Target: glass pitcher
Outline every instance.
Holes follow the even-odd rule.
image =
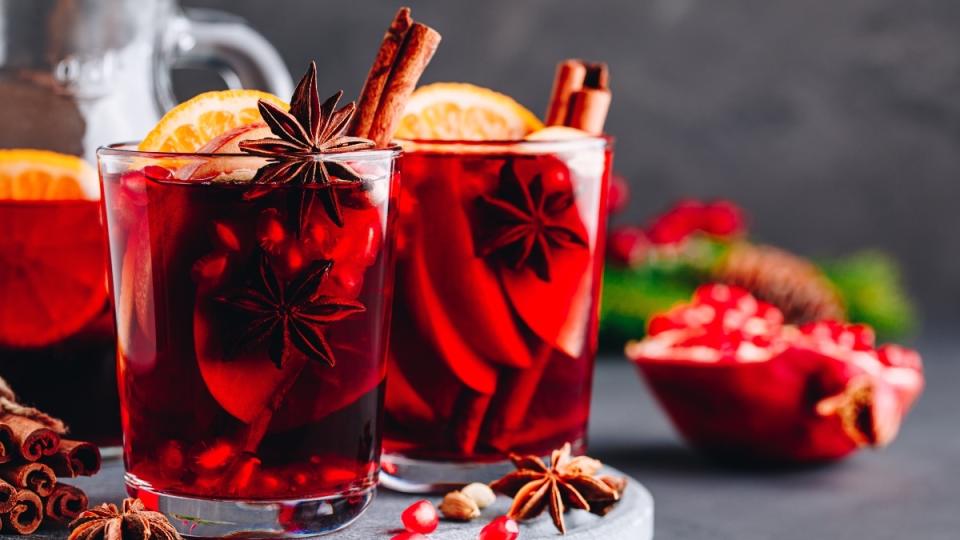
[[[0,118],[6,127],[0,131],[0,148],[21,147],[41,148],[82,156],[94,164],[96,147],[104,144],[141,138],[177,100],[172,91],[171,70],[176,67],[211,68],[221,74],[228,86],[257,88],[285,97],[292,93],[292,81],[279,55],[266,40],[236,17],[210,10],[180,10],[174,0],[0,0]]]
[[[252,87],[289,97],[293,84],[279,55],[266,40],[235,17],[209,10],[181,11],[174,0],[0,0],[0,155],[0,305],[0,373],[22,400],[66,421],[73,437],[108,445],[120,442],[112,313],[107,295],[105,256],[94,164],[97,146],[144,137],[165,111],[176,104],[171,81],[174,67],[204,68],[218,72],[229,87]],[[45,182],[63,171],[75,170],[81,188],[92,182],[93,189],[51,196]],[[8,150],[13,148],[51,151],[56,153]]]

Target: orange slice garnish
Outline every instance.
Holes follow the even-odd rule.
[[[253,90],[228,90],[202,93],[167,112],[139,145],[140,151],[187,153],[195,152],[214,139],[241,126],[263,122],[257,104],[261,99],[269,102],[285,110],[289,108],[288,104],[272,94]]]
[[[400,139],[427,140],[518,140],[543,127],[542,122],[530,111],[508,96],[486,88],[464,83],[435,83],[418,88],[412,95],[407,105],[395,137]]]

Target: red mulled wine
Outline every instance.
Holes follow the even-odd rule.
[[[394,327],[391,339],[385,427],[385,470],[391,474],[391,484],[404,489],[421,489],[433,483],[490,479],[482,467],[447,466],[430,472],[428,463],[453,462],[458,464],[501,462],[511,452],[543,455],[569,441],[582,449],[586,433],[594,355],[605,221],[605,199],[612,155],[606,139],[585,138],[564,142],[494,143],[411,143],[404,157]]]
[[[248,156],[187,156],[160,158],[119,149],[101,150],[101,170],[112,266],[112,288],[117,317],[120,392],[128,489],[139,496],[252,501],[336,500],[364,506],[378,477],[380,447],[380,421],[392,287],[391,206],[395,151],[376,151],[336,154],[364,177],[361,181],[327,185],[253,185],[248,178],[265,160]],[[217,171],[222,181],[190,180],[210,177]]]

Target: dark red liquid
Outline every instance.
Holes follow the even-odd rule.
[[[249,183],[192,184],[153,180],[136,171],[103,178],[112,258],[112,281],[118,321],[120,385],[126,468],[138,481],[165,493],[202,497],[245,499],[296,499],[338,494],[375,485],[378,470],[380,442],[379,412],[383,396],[392,271],[387,214],[389,167],[384,180],[339,190],[344,227],[333,224],[319,200],[307,213],[300,236],[296,219],[305,187],[279,187],[254,200],[244,199]],[[334,298],[364,307],[335,322],[318,326],[335,361],[333,366],[309,356],[294,336],[277,342],[270,334],[258,341],[243,341],[256,321],[237,308],[236,294],[262,282],[267,267],[274,287],[293,299],[295,283],[302,283],[303,298]],[[330,264],[321,280],[309,283],[307,276],[316,268]],[[286,349],[279,368],[273,346]]]
[[[70,428],[72,437],[107,444],[118,444],[120,428],[116,386],[114,337],[106,284],[106,260],[98,201],[83,200],[41,201],[6,201],[0,201],[0,290],[0,374],[12,387],[20,399],[64,420]]]
[[[567,441],[582,446],[586,433],[596,333],[606,192],[612,154],[599,144],[565,155],[473,155],[415,152],[405,154],[398,265],[386,407],[385,451],[421,460],[498,461],[511,451],[543,455]]]

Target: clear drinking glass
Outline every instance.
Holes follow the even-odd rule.
[[[118,338],[120,391],[128,491],[169,516],[180,530],[193,536],[258,535],[305,536],[339,529],[358,517],[372,499],[379,469],[382,406],[393,277],[393,217],[399,174],[394,171],[399,149],[360,151],[318,156],[330,171],[345,162],[364,179],[321,187],[316,184],[252,185],[251,177],[267,160],[249,155],[140,153],[117,145],[99,151]],[[332,207],[339,208],[340,226],[333,217]]]
[[[587,137],[559,142],[405,142],[397,275],[385,413],[384,485],[404,491],[425,491],[473,481],[489,481],[512,467],[506,459],[510,452],[543,455],[569,441],[577,452],[584,449],[596,339],[608,184],[612,158],[609,139]]]

